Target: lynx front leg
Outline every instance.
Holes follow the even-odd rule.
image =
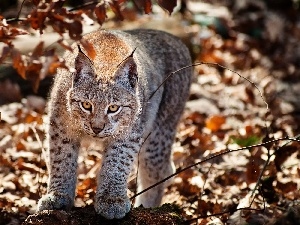
[[[139,141],[135,138],[129,138],[125,141],[116,142],[110,145],[106,150],[102,167],[98,175],[98,184],[96,196],[95,201],[95,208],[97,212],[108,219],[119,218],[124,217],[126,213],[128,213],[131,207],[130,201],[127,195],[127,180],[134,163],[134,159],[136,156],[139,149]]]
[[[46,159],[49,175],[47,194],[40,199],[38,203],[37,211],[55,209],[69,209],[73,206],[75,194],[77,162],[79,146],[79,143],[73,139],[69,139],[64,130],[66,128],[57,126],[59,124],[51,121],[51,125],[49,129],[48,146]]]

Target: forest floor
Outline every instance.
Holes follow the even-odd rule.
[[[175,177],[173,183],[166,191],[163,203],[172,203],[179,206],[174,222],[167,222],[171,212],[167,211],[163,224],[290,224],[300,224],[300,145],[298,137],[300,133],[300,11],[280,0],[273,4],[268,1],[245,1],[241,4],[218,0],[205,2],[187,6],[190,11],[182,19],[176,21],[182,25],[167,30],[180,35],[191,50],[195,62],[208,62],[195,68],[195,75],[191,89],[191,94],[177,132],[173,155],[178,174]],[[0,224],[21,224],[35,210],[37,201],[46,190],[47,173],[42,154],[44,143],[44,129],[46,98],[36,95],[23,95],[22,88],[8,80],[0,80],[0,110],[1,114],[0,131]],[[75,206],[79,208],[92,206],[95,192],[95,176],[101,160],[101,155],[94,144],[84,143],[79,159],[78,182],[76,193]],[[135,193],[136,182],[133,178],[129,183],[129,196]],[[144,22],[154,20],[150,16],[134,21],[145,28]],[[132,23],[123,22],[120,26],[129,27]],[[5,102],[14,99],[20,100],[12,103]],[[58,216],[65,218],[63,213]]]

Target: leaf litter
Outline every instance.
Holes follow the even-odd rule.
[[[230,17],[221,18],[216,17],[217,21],[222,19],[223,29],[232,34],[227,38],[215,24],[200,27],[198,35],[206,32],[206,36],[199,38],[193,37],[194,47],[202,49],[195,55],[195,61],[216,63],[230,68],[257,85],[269,107],[268,111],[258,90],[246,80],[224,67],[203,65],[195,67],[196,73],[189,101],[179,126],[174,147],[174,160],[178,171],[197,162],[195,166],[178,174],[173,183],[166,191],[164,202],[177,203],[183,210],[183,215],[188,224],[284,224],[284,215],[292,219],[296,225],[299,220],[300,178],[299,157],[299,142],[284,140],[258,144],[279,138],[296,137],[299,133],[299,101],[297,97],[299,93],[299,52],[295,40],[299,41],[299,27],[286,13],[283,20],[275,10],[266,11],[266,5],[245,1],[244,5],[226,6],[229,10]],[[47,116],[44,111],[46,100],[36,96],[28,96],[18,103],[7,104],[0,106],[1,117],[0,128],[0,193],[1,223],[20,223],[35,209],[37,201],[46,190],[47,175],[45,163],[43,159],[44,122]],[[96,187],[95,176],[100,164],[101,158],[96,145],[85,143],[79,161],[77,194],[75,204],[79,207],[93,204],[94,191]],[[241,148],[241,150],[231,152],[206,160],[215,154]],[[130,184],[130,196],[135,192],[135,186],[134,178]],[[271,24],[279,22],[290,26],[278,26],[276,31]],[[99,11],[98,19],[103,22],[105,14]],[[38,51],[35,55],[40,58],[42,53]],[[23,69],[20,63],[16,68]],[[16,34],[23,31],[15,29]],[[43,47],[37,45],[37,50]],[[262,28],[260,21],[264,21]]]

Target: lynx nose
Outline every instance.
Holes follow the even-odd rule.
[[[102,126],[104,127],[92,127],[93,132],[96,134],[98,134],[104,129],[105,125]]]

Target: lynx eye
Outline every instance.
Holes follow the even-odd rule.
[[[110,113],[116,113],[120,108],[120,106],[116,105],[110,105],[107,110],[108,115]]]
[[[84,110],[91,111],[92,111],[92,104],[89,102],[81,102],[81,106]]]

